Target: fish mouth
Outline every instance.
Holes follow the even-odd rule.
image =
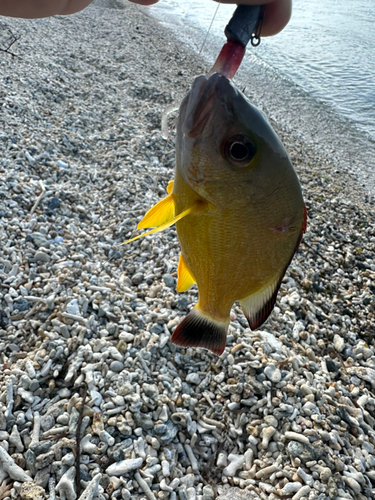
[[[211,113],[218,94],[222,95],[230,85],[230,81],[224,76],[218,73],[214,73],[209,79],[204,75],[197,77],[188,96],[185,118],[182,129],[184,133],[190,138],[194,138],[200,135],[203,131],[212,113]]]

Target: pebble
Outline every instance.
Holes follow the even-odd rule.
[[[279,469],[278,465],[274,464],[267,467],[265,467],[259,470],[255,475],[255,476],[257,479],[261,479],[267,476],[269,476],[275,472],[279,470]]]
[[[100,489],[100,483],[102,479],[102,474],[98,473],[91,480],[86,487],[86,488],[79,498],[81,500],[90,500],[98,496]]]
[[[238,469],[242,468],[242,467],[244,460],[244,456],[242,455],[230,454],[228,457],[229,465],[223,469],[223,474],[226,476],[235,476],[236,473]]]
[[[24,312],[28,310],[33,306],[31,304],[27,299],[21,298],[13,302],[14,309],[16,309],[20,312]]]
[[[133,415],[133,417],[138,426],[140,426],[142,429],[147,430],[154,428],[154,423],[151,417],[148,415],[138,412]],[[163,433],[163,429],[162,431],[161,428],[157,428],[161,430],[161,433]]]
[[[309,474],[307,474],[300,466],[297,470],[297,472],[298,476],[302,479],[305,484],[311,487],[312,487],[314,482],[314,478]]]
[[[320,478],[323,483],[327,483],[332,476],[332,472],[330,468],[326,467],[324,467],[320,470],[319,474]]]
[[[310,442],[307,436],[306,436],[302,434],[290,431],[286,431],[285,434],[286,439],[294,441],[297,441],[302,443],[309,444]]]
[[[1,469],[10,476],[11,479],[22,482],[28,481],[32,481],[32,479],[21,467],[16,464],[14,460],[2,446],[0,446],[0,462],[1,466],[0,473]]]
[[[124,368],[124,364],[120,361],[115,361],[117,360],[113,361],[112,361],[110,365],[110,369],[115,372],[121,372]]]
[[[111,475],[116,476],[122,476],[130,472],[140,468],[143,462],[143,458],[137,458],[133,459],[129,459],[120,461],[111,465],[106,469],[106,473],[111,476]]]
[[[30,236],[35,245],[39,248],[40,247],[48,247],[49,245],[47,238],[42,234],[38,232],[35,232],[30,234]]]
[[[156,500],[156,498],[155,496],[146,482],[140,475],[137,471],[134,476],[140,487],[142,489],[146,496],[148,500]]]
[[[344,350],[345,344],[344,338],[337,334],[335,334],[333,339],[334,345],[336,350],[341,353]]]
[[[21,500],[41,500],[46,497],[45,496],[45,492],[46,493],[45,489],[40,486],[30,482],[26,482],[28,483],[23,483],[20,490],[20,494]]]
[[[69,164],[63,161],[63,160],[59,160],[56,162],[56,166],[62,169],[66,169],[69,168]]]
[[[48,207],[49,210],[54,210],[60,207],[60,202],[58,198],[56,197],[52,197],[49,202]]]
[[[270,381],[276,384],[276,383],[280,382],[281,378],[281,372],[279,368],[278,368],[273,364],[269,364],[265,367],[264,372],[265,374]]]
[[[50,260],[50,256],[45,252],[40,250],[34,254],[34,259],[39,260],[37,261],[47,262]]]
[[[361,490],[361,487],[359,483],[354,479],[353,478],[344,476],[343,479],[344,481],[350,489],[352,489],[357,495],[360,494]]]
[[[93,454],[96,450],[97,446],[92,441],[92,435],[90,434],[88,434],[82,438],[81,443],[81,447],[83,452],[89,454],[89,455]]]
[[[56,484],[56,491],[61,495],[59,496],[68,500],[75,500],[76,496],[74,484],[75,472],[75,467],[70,467],[61,477],[60,481]]]
[[[78,300],[77,299],[73,299],[66,305],[66,309],[67,313],[75,315],[79,314],[80,311],[79,310]]]
[[[302,484],[299,482],[289,482],[280,490],[278,494],[281,496],[286,496],[288,497],[294,494],[302,488]]]
[[[175,281],[173,277],[169,274],[164,274],[163,278],[164,282],[165,283],[167,287],[173,288],[175,285]]]
[[[269,426],[271,427],[267,427],[263,428],[263,429],[260,436],[262,439],[262,441],[260,445],[258,446],[261,447],[263,449],[268,449],[271,438],[272,438],[276,431],[276,429],[277,428]]]
[[[332,151],[313,150],[301,135],[290,132],[257,84],[251,97],[271,114],[299,172],[309,214],[307,232],[280,286],[275,307],[263,330],[251,332],[237,303],[232,309],[226,349],[221,357],[197,348],[178,348],[169,342],[175,328],[197,301],[196,287],[177,295],[176,278],[180,249],[173,229],[121,247],[121,243],[135,234],[136,225],[151,205],[163,196],[175,166],[172,148],[165,149],[158,117],[173,100],[178,101],[187,91],[193,75],[204,71],[192,52],[182,43],[176,60],[174,35],[130,4],[126,10],[108,8],[105,0],[99,6],[93,5],[85,13],[69,17],[69,26],[54,18],[29,23],[7,17],[7,28],[27,38],[36,71],[30,72],[28,59],[2,59],[4,76],[0,146],[3,169],[0,186],[0,497],[75,498],[76,433],[81,434],[81,499],[188,500],[279,498],[322,500],[326,498],[370,498],[373,493],[375,458],[373,440],[375,402],[374,287],[375,230],[372,204],[357,205],[353,196],[362,192],[341,162],[337,174]],[[166,65],[160,58],[161,44]],[[96,32],[95,38],[81,35]]]
[[[186,376],[186,382],[191,383],[196,385],[200,384],[201,380],[200,376],[196,373],[191,373]]]
[[[13,444],[16,448],[18,452],[20,452],[24,451],[24,446],[20,435],[18,429],[17,425],[14,425],[12,431],[11,435],[7,438],[3,439],[0,435],[0,440],[4,440],[9,439],[10,444]]]
[[[144,276],[142,273],[137,273],[133,275],[131,280],[133,285],[139,285],[143,282]]]
[[[308,485],[301,487],[293,497],[292,495],[292,500],[299,500],[304,497],[308,498],[309,493],[310,495],[311,490],[310,486],[306,486]]]

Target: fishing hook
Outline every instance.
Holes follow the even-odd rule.
[[[253,47],[258,47],[261,41],[261,34],[265,17],[265,16],[267,5],[264,5],[261,10],[261,12],[254,32],[251,36],[250,40]]]

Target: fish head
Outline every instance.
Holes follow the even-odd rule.
[[[190,91],[181,103],[177,127],[176,154],[176,167],[186,184],[200,196],[215,206],[225,207],[240,200],[245,203],[249,200],[257,202],[270,196],[278,187],[292,178],[295,185],[299,187],[298,180],[287,154],[281,142],[265,117],[225,76],[215,73],[210,77],[200,76],[196,78]]]

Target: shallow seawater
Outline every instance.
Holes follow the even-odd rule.
[[[339,166],[346,166],[355,171],[366,188],[375,193],[375,65],[373,55],[375,51],[375,40],[372,35],[375,18],[374,0],[327,0],[323,2],[307,0],[294,0],[292,21],[278,36],[262,39],[261,45],[257,49],[250,48],[235,79],[237,86],[246,86],[248,96],[274,120],[288,128],[295,129],[316,147],[332,152]],[[212,1],[192,0],[185,2],[174,0],[163,0],[148,11],[173,30],[180,40],[199,52],[218,4]],[[207,69],[212,65],[225,40],[223,31],[234,10],[234,6],[221,3],[202,52],[207,61]]]

